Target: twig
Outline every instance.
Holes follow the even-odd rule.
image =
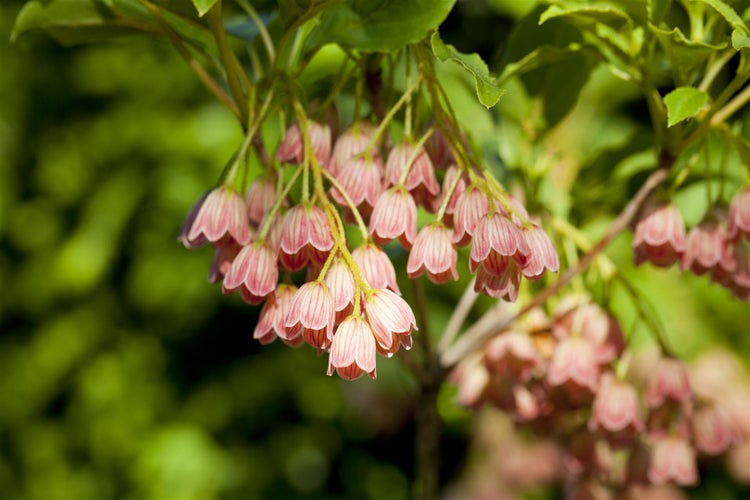
[[[498,320],[490,315],[497,314],[496,307],[490,310],[467,332],[441,356],[441,365],[445,368],[452,367],[465,356],[479,347],[497,332],[501,331],[512,322],[543,303],[565,286],[577,275],[589,266],[596,256],[606,248],[616,236],[628,226],[650,193],[666,179],[670,168],[674,161],[673,157],[663,154],[660,160],[659,168],[654,171],[636,194],[612,223],[609,229],[575,265],[560,276],[556,282],[543,290],[517,312],[504,319]]]

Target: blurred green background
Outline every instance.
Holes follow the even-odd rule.
[[[196,199],[212,184],[242,138],[233,117],[210,97],[168,44],[137,36],[124,42],[66,48],[39,34],[24,36],[12,47],[7,40],[21,0],[3,0],[0,9],[0,370],[0,498],[394,498],[406,498],[411,488],[413,431],[413,381],[396,360],[379,360],[377,382],[362,379],[350,384],[325,375],[327,361],[306,348],[292,349],[278,342],[262,348],[251,338],[258,310],[206,283],[211,250],[188,252],[175,241],[182,219]],[[679,351],[691,355],[714,343],[728,344],[748,360],[750,311],[723,290],[675,270],[631,269],[628,234],[619,239],[609,254],[647,290]],[[511,28],[510,18],[492,17],[466,3],[446,24],[445,39],[492,59],[492,50]],[[615,138],[589,147],[593,183],[622,158],[642,116],[623,105],[621,119],[602,126],[600,138]],[[447,389],[440,402],[447,422],[444,438],[443,482],[460,475],[469,449],[470,413],[451,407],[452,389]],[[596,103],[632,101],[632,91],[612,99],[610,79],[600,77],[577,117],[590,125]],[[510,119],[497,129],[473,112],[478,105],[469,90],[458,112],[484,126],[480,139],[497,147],[498,129],[515,140]],[[600,233],[610,214],[603,210],[575,213],[571,217],[592,234]],[[435,296],[435,324],[442,323],[461,287],[451,285]],[[635,313],[625,299],[614,301],[629,328]],[[607,167],[596,166],[613,148],[620,152]],[[519,93],[511,94],[502,114],[518,103]],[[617,205],[629,191],[599,203]],[[562,196],[547,186],[548,197]],[[584,187],[580,196],[598,193]]]

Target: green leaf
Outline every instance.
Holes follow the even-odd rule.
[[[596,22],[614,26],[618,26],[625,23],[632,24],[632,21],[627,13],[621,9],[609,4],[601,3],[594,3],[587,5],[583,5],[576,3],[563,3],[552,5],[542,13],[539,19],[539,24],[543,24],[551,19],[562,17],[571,18],[588,22]]]
[[[693,87],[678,87],[667,95],[663,99],[667,108],[668,116],[668,126],[670,127],[679,122],[686,119],[695,116],[708,101],[708,96],[705,92]]]
[[[203,16],[216,4],[217,0],[192,0],[193,4],[198,12],[199,16]]]
[[[452,45],[446,44],[442,41],[437,31],[431,36],[431,42],[433,53],[439,60],[444,61],[451,60],[457,62],[473,75],[475,82],[476,92],[480,102],[486,107],[490,108],[495,105],[500,98],[505,92],[497,83],[495,78],[490,75],[487,65],[478,54],[474,53],[470,54],[465,54],[458,51]]]
[[[33,30],[44,30],[63,44],[71,44],[113,38],[139,31],[156,32],[158,28],[144,9],[136,0],[113,0],[110,7],[96,0],[31,0],[22,8],[17,17],[11,35],[11,42],[15,41],[20,35]]]
[[[311,34],[308,43],[314,46],[332,42],[348,47],[368,51],[384,51],[395,50],[424,39],[445,19],[455,3],[455,0],[349,0],[324,11],[320,18],[320,23]]]

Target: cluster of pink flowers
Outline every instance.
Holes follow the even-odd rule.
[[[329,355],[329,375],[336,371],[342,378],[352,379],[366,373],[375,378],[376,353],[391,357],[402,345],[408,350],[416,321],[410,306],[401,298],[394,265],[381,246],[397,239],[409,253],[406,272],[411,279],[424,274],[436,284],[458,279],[457,246],[471,244],[470,270],[477,273],[476,289],[494,297],[515,301],[522,276],[534,281],[541,278],[546,270],[558,271],[558,256],[548,236],[528,215],[519,201],[491,186],[480,171],[461,172],[453,161],[452,153],[439,134],[434,135],[429,149],[408,139],[390,149],[385,164],[373,138],[374,130],[368,123],[356,123],[333,142],[330,126],[308,120],[303,127],[296,123],[288,129],[277,150],[277,162],[313,172],[314,194],[295,202],[286,194],[291,190],[272,173],[254,179],[244,197],[228,184],[218,187],[199,200],[184,223],[180,239],[188,249],[210,243],[215,249],[209,280],[221,284],[225,294],[238,291],[247,304],[264,304],[253,336],[264,344],[279,338],[293,347],[306,343]],[[350,250],[343,222],[358,224],[364,235],[362,243]],[[417,231],[417,205],[437,214],[436,220]],[[302,284],[297,287],[290,273],[307,270]],[[442,189],[436,174],[436,164],[443,172]]]
[[[708,274],[712,281],[725,287],[742,300],[750,298],[750,217],[750,188],[746,188],[733,198],[728,211],[717,207],[700,223],[691,228],[687,233],[679,210],[672,204],[650,204],[643,212],[635,227],[633,246],[636,264],[648,262],[661,267],[668,267],[677,262],[682,270],[689,270],[696,275]]]
[[[610,495],[668,484],[687,486],[698,483],[697,457],[723,454],[747,429],[748,422],[733,422],[725,408],[710,394],[695,396],[685,364],[677,359],[663,354],[649,364],[648,370],[628,369],[629,354],[624,355],[625,347],[622,331],[615,317],[590,301],[563,302],[551,319],[538,310],[492,339],[483,350],[460,363],[451,376],[459,388],[459,403],[471,407],[489,405],[507,413],[518,426],[527,428],[559,445],[559,466],[555,470],[556,477],[577,494],[602,490]]]

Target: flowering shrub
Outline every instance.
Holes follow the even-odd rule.
[[[557,480],[572,498],[675,493],[671,485],[689,487],[699,483],[698,460],[726,453],[747,455],[750,436],[741,406],[742,391],[707,392],[670,343],[635,285],[621,273],[603,251],[628,227],[632,228],[632,262],[704,275],[742,301],[750,298],[750,146],[743,131],[750,91],[750,32],[743,13],[719,0],[692,2],[552,2],[523,11],[507,41],[506,60],[492,73],[479,54],[462,52],[441,40],[440,27],[454,7],[452,0],[380,2],[377,9],[364,2],[282,1],[271,5],[255,2],[128,0],[105,2],[61,0],[30,1],[18,16],[13,37],[41,28],[66,42],[139,30],[166,36],[212,94],[236,117],[244,137],[218,179],[187,215],[178,239],[186,248],[213,247],[208,280],[260,310],[253,337],[264,345],[279,339],[293,348],[306,344],[328,359],[327,373],[348,380],[377,376],[377,363],[407,361],[417,383],[417,495],[428,499],[438,495],[439,393],[446,380],[458,387],[458,403],[469,408],[498,408],[543,443],[534,452],[551,464],[547,470],[505,470],[495,485],[456,485],[456,494],[515,494],[526,485]],[[611,179],[593,179],[565,163],[587,153],[580,144],[556,152],[547,142],[570,115],[589,78],[608,79],[641,95],[650,120],[646,144],[611,169]],[[634,349],[627,329],[611,306],[611,288],[621,286],[659,351],[654,360]],[[430,291],[459,282],[465,289],[442,332],[430,338]],[[577,226],[576,203],[588,196],[601,198],[597,206],[615,211],[599,238]],[[706,201],[687,231],[678,197],[696,187],[705,191]],[[498,149],[472,120],[497,120],[504,128]],[[627,183],[635,183],[622,206],[607,206],[607,191]],[[469,93],[476,116],[460,115],[458,105]],[[740,482],[750,480],[736,457],[730,469]],[[495,300],[479,315],[476,305],[479,293]],[[747,378],[733,373],[731,383],[747,388]],[[419,357],[406,352],[419,344]]]

